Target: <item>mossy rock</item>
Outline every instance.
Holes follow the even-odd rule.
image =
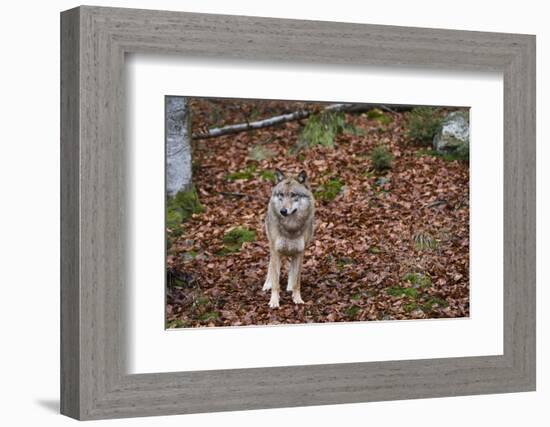
[[[199,199],[198,194],[194,186],[192,188],[186,191],[180,191],[175,196],[167,198],[166,205],[166,226],[171,229],[175,229],[194,214],[200,213],[205,211]]]
[[[467,111],[455,111],[448,114],[442,122],[440,130],[438,131],[433,140],[433,149],[442,154],[458,154],[458,157],[463,158],[469,157],[469,115]]]

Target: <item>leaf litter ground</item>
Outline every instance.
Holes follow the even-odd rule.
[[[385,112],[383,121],[365,114],[345,114],[345,120],[350,130],[336,136],[334,147],[318,146],[295,151],[305,122],[291,122],[268,128],[193,142],[193,179],[204,211],[194,215],[184,223],[179,237],[167,228],[170,245],[167,252],[167,297],[166,318],[168,327],[226,326],[467,317],[469,313],[469,169],[466,163],[429,155],[425,148],[413,145],[406,137],[407,113]],[[306,250],[302,279],[302,296],[306,304],[295,306],[286,292],[286,269],[283,265],[281,277],[281,308],[268,308],[269,293],[261,290],[267,271],[269,249],[264,230],[264,217],[270,196],[274,168],[296,173],[306,170],[316,197],[316,222],[314,240]],[[292,102],[191,99],[193,133],[212,127],[265,118],[303,108],[322,108],[321,104]],[[385,145],[393,155],[392,168],[382,175],[373,172],[369,153],[378,145]],[[247,238],[228,248],[226,234],[236,228],[247,230]]]

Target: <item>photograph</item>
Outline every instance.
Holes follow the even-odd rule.
[[[165,96],[166,212],[166,328],[184,328],[469,317],[469,107],[458,107],[191,97]]]

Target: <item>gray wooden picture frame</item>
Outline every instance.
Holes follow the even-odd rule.
[[[535,389],[535,36],[525,35],[261,18],[82,6],[61,13],[61,413],[79,419],[95,419],[220,411],[526,391]],[[503,355],[433,359],[128,375],[125,369],[126,327],[125,323],[126,239],[125,212],[126,206],[124,82],[124,54],[137,52],[205,57],[346,65],[381,65],[397,67],[423,67],[453,70],[490,70],[504,73],[504,319]]]

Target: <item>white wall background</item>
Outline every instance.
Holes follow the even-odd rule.
[[[58,414],[59,354],[59,23],[59,11],[76,6],[79,2],[58,0],[47,2],[30,1],[5,3],[2,8],[2,60],[0,86],[0,201],[0,317],[1,333],[0,423],[10,426],[27,425],[62,426],[75,422]],[[245,0],[94,1],[98,5],[233,14],[476,30],[528,33],[537,34],[538,78],[538,171],[538,392],[299,408],[107,421],[110,425],[125,426],[168,425],[234,426],[264,426],[310,424],[317,426],[354,425],[461,426],[485,423],[501,426],[549,426],[550,374],[548,360],[550,337],[548,326],[550,315],[543,303],[550,295],[548,288],[543,288],[550,275],[544,264],[549,255],[549,227],[543,222],[549,213],[549,148],[542,143],[549,138],[549,126],[543,120],[550,115],[548,77],[550,73],[550,29],[544,2],[532,0],[514,1],[481,1],[462,0],[458,2],[392,0],[373,2],[346,0],[334,2],[282,0],[272,1]]]

